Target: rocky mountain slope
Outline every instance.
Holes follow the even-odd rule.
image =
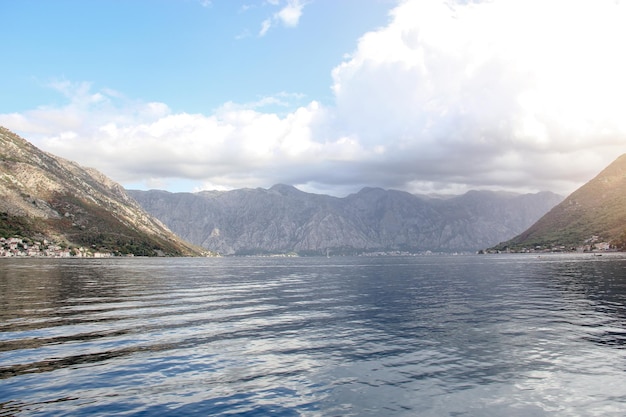
[[[77,164],[41,151],[24,139],[0,126],[0,238],[17,236],[38,240],[47,239],[70,246],[83,246],[94,250],[124,254],[147,255],[163,254],[172,255],[192,255],[200,253],[200,249],[184,242],[159,221],[147,213],[128,195],[122,187],[95,170],[81,167]]]
[[[597,242],[607,242],[620,249],[626,248],[626,153],[617,159],[594,178],[574,192],[525,231],[512,239],[497,245],[495,249],[512,249],[516,250],[539,247],[544,248],[559,247],[563,246],[567,249],[584,246]]]
[[[277,185],[269,189],[242,189],[224,192],[208,191],[197,193],[171,193],[163,191],[128,191],[146,210],[162,221],[181,237],[205,248],[224,254],[252,254],[275,253],[325,254],[327,250],[334,254],[384,251],[437,252],[473,251],[490,246],[522,231],[563,199],[559,196],[548,192],[524,195],[483,191],[473,191],[457,197],[437,198],[410,194],[406,192],[369,188],[343,198],[306,193],[288,185]]]

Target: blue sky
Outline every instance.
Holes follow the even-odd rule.
[[[0,68],[0,122],[42,149],[95,168],[129,188],[159,188],[174,191],[267,187],[277,183],[293,184],[306,191],[345,195],[366,186],[400,189],[417,193],[460,193],[474,188],[527,192],[550,190],[567,195],[626,150],[626,59],[622,56],[626,45],[626,4],[612,0],[494,0],[490,1],[400,0],[158,0],[20,1],[0,0],[3,64]]]
[[[1,112],[24,111],[40,105],[63,102],[63,98],[48,84],[61,81],[93,83],[93,89],[112,88],[138,100],[166,102],[173,111],[209,112],[229,101],[244,103],[285,91],[326,102],[332,102],[330,71],[355,45],[358,38],[367,31],[388,23],[387,13],[394,3],[388,0],[361,1],[357,0],[302,2],[302,15],[294,27],[273,16],[287,4],[262,1],[218,0],[203,2],[199,0],[84,0],[31,1],[0,1],[0,13],[6,18],[1,31],[3,39],[11,39],[3,45],[4,53],[14,64],[2,68],[3,79],[2,88],[11,99],[0,102]],[[263,22],[271,21],[271,27],[262,35]]]

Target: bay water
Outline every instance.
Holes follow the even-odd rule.
[[[572,254],[568,255],[522,255],[290,258],[206,258],[0,259],[0,416],[167,416],[626,416],[626,257],[621,254]]]

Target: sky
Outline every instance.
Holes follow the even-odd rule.
[[[475,188],[521,192],[554,191],[565,196],[580,187],[626,150],[626,0],[333,0],[0,0],[2,59],[0,67],[0,125],[9,128],[43,150],[97,169],[129,189],[165,189],[173,192],[268,187],[278,183],[291,184],[304,191],[344,196],[366,186],[420,193],[459,194]]]

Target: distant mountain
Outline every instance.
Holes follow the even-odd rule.
[[[278,184],[268,189],[242,189],[224,192],[208,191],[197,193],[171,193],[164,191],[128,191],[146,210],[161,220],[180,236],[202,247],[224,254],[262,254],[295,252],[301,254],[349,254],[381,251],[438,252],[473,251],[487,247],[521,232],[563,199],[559,195],[547,192],[523,195],[485,191],[472,191],[460,196],[439,198],[411,194],[399,191],[367,188],[344,198],[306,193],[291,186]]]
[[[497,245],[494,249],[501,249],[510,248],[515,249],[540,247],[547,248],[564,246],[568,249],[598,242],[606,242],[622,249],[626,247],[626,153],[618,158],[594,178],[574,192],[535,223],[531,227],[512,239]]]
[[[184,242],[159,221],[147,213],[128,195],[122,187],[95,170],[82,167],[75,163],[44,152],[5,128],[0,127],[0,237],[9,238],[16,236],[34,240],[48,239],[68,246],[86,247],[91,250],[124,254],[147,255],[191,255],[200,253],[200,249]]]

